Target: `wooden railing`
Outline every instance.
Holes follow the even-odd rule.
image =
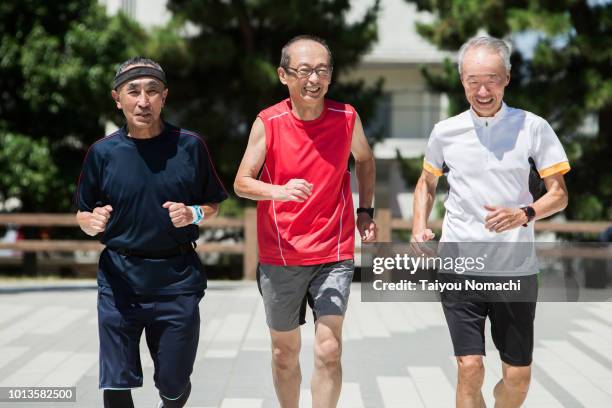
[[[197,246],[196,251],[200,253],[220,253],[243,254],[243,277],[254,280],[257,261],[257,255],[256,216],[255,209],[246,209],[244,218],[215,217],[204,222],[201,229],[239,228],[244,230],[245,242],[227,243],[204,243]],[[83,234],[83,240],[31,239],[25,239],[12,243],[0,242],[0,249],[7,249],[25,252],[60,252],[83,251],[100,251],[105,247],[97,241],[88,238]],[[12,224],[22,227],[78,227],[74,214],[53,214],[38,213],[34,214],[0,214],[0,225]]]
[[[201,228],[206,229],[239,228],[244,231],[244,241],[233,243],[206,243],[198,245],[197,249],[198,253],[218,253],[243,254],[243,278],[253,280],[255,276],[258,259],[257,242],[256,212],[254,208],[247,208],[243,218],[217,217],[204,222]],[[25,252],[61,252],[84,251],[101,251],[103,247],[98,241],[87,239],[81,240],[27,239],[11,243],[0,242],[0,249],[8,249]],[[74,214],[46,214],[42,213],[30,214],[0,214],[0,225],[10,224],[29,227],[78,227]],[[567,222],[539,221],[534,225],[537,232],[554,232],[588,234],[597,234],[611,226],[612,222]],[[392,218],[389,209],[378,209],[376,217],[379,242],[391,242],[392,231],[411,231],[411,220],[399,219]],[[439,230],[441,226],[441,220],[430,222],[430,227]]]

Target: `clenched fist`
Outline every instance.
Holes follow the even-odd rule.
[[[358,213],[357,216],[356,225],[363,243],[369,243],[376,242],[377,236],[377,228],[375,223],[373,219],[368,214],[364,213]]]
[[[411,256],[420,256],[424,255],[430,257],[435,256],[435,251],[432,250],[433,246],[425,243],[432,240],[435,238],[435,233],[431,229],[425,228],[426,229],[413,230],[411,238],[410,243]]]
[[[79,212],[77,216],[77,220],[82,230],[90,236],[94,236],[104,231],[113,210],[113,209],[109,204],[104,206],[94,208],[92,212]]]
[[[162,207],[168,210],[171,221],[174,227],[178,228],[186,226],[191,224],[194,220],[193,212],[190,208],[183,203],[180,203],[168,201],[163,204]]]
[[[302,202],[308,199],[312,193],[313,184],[301,179],[292,179],[284,185],[275,185],[272,195],[273,195],[273,200],[280,201],[287,201]]]
[[[425,229],[419,231],[413,230],[411,238],[411,242],[426,242],[431,240],[435,238],[435,235],[431,229]]]

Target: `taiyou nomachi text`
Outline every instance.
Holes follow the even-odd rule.
[[[514,280],[511,279],[506,282],[482,282],[472,279],[468,280],[456,282],[441,282],[437,280],[432,282],[427,280],[419,280],[418,282],[403,280],[396,282],[385,282],[381,280],[377,280],[373,281],[373,288],[377,291],[433,291],[437,292],[454,291],[507,291],[521,291],[521,283],[520,279]]]

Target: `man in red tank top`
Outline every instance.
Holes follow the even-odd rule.
[[[305,300],[311,305],[315,318],[315,367],[311,383],[313,407],[336,407],[339,398],[342,379],[341,360],[341,334],[354,268],[354,236],[355,220],[350,186],[349,157],[353,154],[359,188],[359,205],[356,223],[362,242],[374,242],[376,238],[372,204],[374,190],[375,168],[373,156],[366,139],[360,119],[352,106],[324,98],[331,80],[333,65],[331,52],[324,40],[311,36],[300,36],[292,39],[283,47],[278,75],[281,83],[288,87],[289,98],[260,112],[252,127],[247,147],[233,186],[237,195],[257,201],[259,257],[258,282],[263,299],[272,343],[272,369],[277,396],[283,408],[298,408],[301,377],[299,354],[301,341],[299,325],[304,322]]]

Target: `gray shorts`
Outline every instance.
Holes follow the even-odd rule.
[[[354,263],[352,259],[337,262],[308,266],[284,266],[264,264],[259,265],[257,273],[258,286],[263,298],[267,323],[271,329],[279,331],[286,331],[293,330],[305,322],[306,302],[312,307],[315,320],[321,316],[330,315],[336,315],[343,316],[346,311],[350,288],[354,272]]]

